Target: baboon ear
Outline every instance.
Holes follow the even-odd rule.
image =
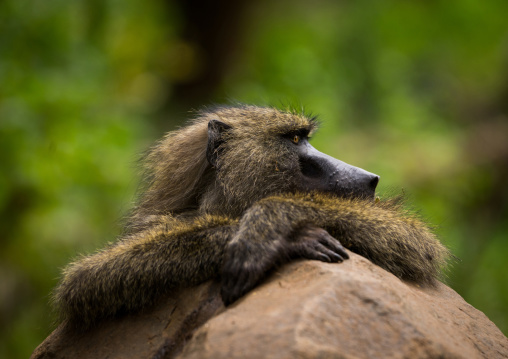
[[[220,154],[220,147],[225,141],[223,135],[232,127],[218,120],[213,119],[209,121],[208,126],[208,142],[206,156],[208,161],[212,166],[216,167],[217,161]]]

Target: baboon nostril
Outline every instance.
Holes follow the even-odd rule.
[[[376,176],[373,177],[370,181],[370,186],[373,190],[374,189],[376,188],[379,181],[380,177],[376,175]]]

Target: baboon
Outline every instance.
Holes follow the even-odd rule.
[[[222,300],[227,305],[235,301],[255,286],[274,267],[295,258],[313,259],[328,262],[340,262],[349,258],[346,248],[363,256],[402,279],[423,284],[432,284],[448,258],[448,251],[435,237],[423,222],[403,210],[396,200],[375,200],[378,176],[319,152],[308,143],[309,136],[318,128],[316,119],[297,112],[243,105],[236,107],[220,107],[203,110],[188,126],[169,133],[148,152],[145,163],[145,187],[129,219],[124,233],[119,240],[93,255],[82,257],[64,269],[63,277],[54,294],[56,304],[66,322],[74,327],[90,328],[103,319],[137,311],[149,307],[163,294],[183,286],[192,286],[213,278],[220,280]]]

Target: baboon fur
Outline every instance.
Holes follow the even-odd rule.
[[[249,106],[221,107],[204,110],[187,126],[168,134],[152,148],[146,157],[146,171],[145,188],[121,238],[95,254],[80,258],[65,269],[60,283],[54,293],[54,300],[63,320],[74,327],[84,329],[94,326],[102,319],[138,311],[151,306],[162,295],[183,286],[192,286],[213,278],[220,278],[222,285],[222,297],[227,305],[256,285],[270,269],[293,258],[305,258],[338,263],[349,257],[342,245],[363,256],[402,279],[422,284],[432,284],[446,262],[449,253],[421,220],[403,210],[397,201],[339,197],[333,194],[298,191],[299,160],[284,136],[298,131],[311,134],[317,127],[315,119],[296,112]],[[208,128],[212,120],[219,120],[229,128],[222,133],[216,149],[210,152]]]

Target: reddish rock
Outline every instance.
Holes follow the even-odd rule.
[[[224,309],[217,284],[210,282],[194,288],[186,289],[175,295],[163,299],[160,304],[145,313],[141,313],[102,323],[99,327],[84,333],[77,333],[67,329],[64,325],[60,325],[34,352],[30,358],[45,359],[106,358],[110,359],[121,358],[171,358],[181,351],[182,347],[190,338],[194,330],[199,327],[206,321]]]
[[[225,310],[218,294],[218,286],[211,282],[186,290],[161,302],[159,306],[148,312],[105,323],[91,332],[79,335],[70,333],[61,326],[37,348],[32,358],[244,358],[508,358],[508,340],[485,315],[468,304],[453,290],[440,283],[435,288],[422,288],[404,282],[359,256],[351,253],[351,259],[341,264],[331,264],[314,261],[299,261],[284,266],[268,278],[265,283]]]

